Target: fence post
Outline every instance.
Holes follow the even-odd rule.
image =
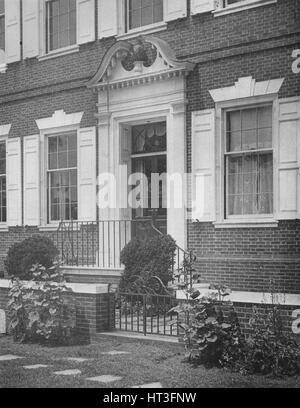
[[[147,310],[146,305],[147,299],[147,295],[143,295],[143,332],[145,337],[147,334]]]

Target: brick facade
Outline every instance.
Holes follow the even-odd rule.
[[[178,58],[193,62],[197,65],[187,79],[186,86],[188,101],[186,123],[187,170],[191,172],[191,113],[196,110],[212,108],[214,104],[208,90],[232,85],[239,77],[250,76],[260,81],[276,78],[285,78],[279,94],[279,98],[300,96],[300,79],[291,70],[293,50],[300,47],[300,9],[298,0],[278,0],[277,3],[218,17],[208,13],[188,17],[168,24],[167,30],[154,34],[168,42]],[[211,223],[189,223],[188,228],[188,248],[194,250],[197,257],[197,266],[205,282],[224,282],[236,290],[263,291],[269,289],[271,280],[283,292],[300,293],[300,220],[280,221],[277,228],[216,229]],[[80,46],[80,52],[43,61],[34,58],[9,65],[6,74],[0,76],[0,125],[11,123],[10,137],[21,137],[39,133],[34,120],[52,115],[54,111],[62,109],[67,113],[84,111],[81,127],[96,126],[97,96],[91,90],[86,88],[86,83],[95,73],[103,57],[115,39],[109,38]],[[34,228],[10,228],[8,232],[0,232],[0,274],[3,269],[3,260],[10,245],[39,231]]]
[[[89,342],[95,340],[97,333],[113,330],[114,326],[114,319],[115,321],[114,312],[114,293],[101,293],[97,294],[83,293],[73,293],[65,295],[68,297],[72,296],[73,300],[71,304],[75,305],[75,313],[76,319],[75,326],[77,339],[81,338],[82,339]],[[0,309],[7,311],[8,295],[9,289],[0,286]],[[9,318],[7,314],[7,325]]]

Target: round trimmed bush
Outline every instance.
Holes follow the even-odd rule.
[[[33,265],[38,264],[43,266],[46,268],[50,268],[58,257],[59,252],[50,238],[39,235],[35,235],[11,246],[5,260],[5,268],[8,275],[18,277],[24,279],[31,279],[32,275],[30,271]]]
[[[121,263],[124,264],[125,268],[121,278],[120,289],[124,289],[133,276],[148,278],[155,276],[159,277],[165,285],[172,279],[172,266],[174,261],[176,246],[174,239],[168,235],[157,236],[142,240],[135,238],[130,241],[124,248],[121,253]]]

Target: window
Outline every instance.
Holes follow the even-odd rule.
[[[5,48],[5,11],[4,0],[0,0],[0,49],[4,50]]]
[[[126,31],[157,23],[163,21],[163,0],[126,0]]]
[[[237,3],[242,3],[243,1],[247,1],[245,0],[225,0],[224,3],[224,7]]]
[[[47,2],[46,17],[46,50],[47,52],[73,45],[76,43],[76,0],[51,0]]]
[[[7,221],[7,210],[6,189],[6,142],[0,142],[0,222],[3,223]]]
[[[48,137],[48,173],[47,177],[48,183],[48,222],[64,220],[76,220],[78,216],[77,167],[77,134],[72,132]]]
[[[227,218],[235,216],[268,215],[273,214],[273,161],[272,138],[272,106],[259,106],[261,107],[247,108],[226,112],[226,141],[225,164],[225,177],[226,189],[225,205]]]

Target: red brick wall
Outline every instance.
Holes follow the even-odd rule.
[[[95,339],[97,333],[112,330],[114,327],[114,293],[106,294],[82,294],[74,293],[66,295],[74,297],[75,301],[76,317],[76,329],[79,336],[89,341]],[[8,289],[0,288],[0,309],[3,309],[7,311],[8,295]]]
[[[300,293],[300,220],[293,221],[282,221],[277,228],[249,228],[217,229],[210,223],[194,223],[189,225],[189,248],[194,251],[197,258],[196,267],[200,274],[202,282],[211,283],[221,283],[229,285],[234,290],[259,291],[270,291],[272,286],[281,292],[290,293]]]
[[[213,102],[207,90],[232,85],[239,77],[252,75],[258,81],[284,77],[285,80],[280,92],[280,97],[300,95],[300,85],[299,76],[291,73],[292,50],[300,47],[300,7],[299,0],[279,0],[276,4],[259,7],[220,17],[215,17],[210,13],[192,16],[168,24],[168,30],[154,34],[169,42],[178,57],[192,61],[197,64],[194,72],[190,74],[187,80],[187,171],[191,170],[191,111],[213,107]],[[12,123],[11,136],[23,136],[37,133],[36,119],[51,116],[55,110],[64,109],[67,113],[85,111],[81,126],[93,126],[97,123],[94,114],[96,110],[96,95],[85,87],[85,82],[94,75],[107,49],[114,43],[115,39],[111,38],[80,46],[80,52],[40,62],[35,58],[8,65],[7,74],[0,74],[0,124]],[[229,284],[233,289],[254,290],[267,290],[273,278],[283,291],[299,293],[300,287],[299,244],[299,221],[280,222],[278,229],[244,229],[216,230],[211,224],[189,225],[188,245],[198,256],[197,267],[205,281],[221,281]],[[0,231],[0,274],[3,269],[3,259],[10,245],[31,235],[34,230],[10,229],[9,233]]]

